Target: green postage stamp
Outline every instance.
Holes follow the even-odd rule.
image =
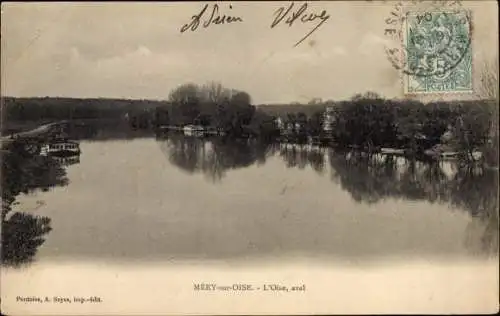
[[[469,11],[462,10],[454,11],[407,12],[405,22],[403,26],[403,44],[405,48],[405,64],[404,77],[405,93],[409,94],[418,93],[470,92],[473,90],[472,73],[471,19]]]

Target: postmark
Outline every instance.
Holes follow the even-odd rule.
[[[394,46],[385,48],[388,58],[394,67],[401,71],[404,94],[433,93],[441,93],[472,92],[472,32],[471,13],[454,2],[452,6],[442,3],[438,6],[428,6],[422,7],[397,5],[395,10],[391,12],[391,16],[385,22],[393,27],[385,29],[385,35],[392,37]]]

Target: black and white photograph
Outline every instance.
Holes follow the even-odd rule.
[[[497,313],[499,308],[499,160],[498,2],[492,1],[358,1],[78,2],[3,2],[1,6],[1,247],[0,310],[3,315],[191,315],[418,314]]]

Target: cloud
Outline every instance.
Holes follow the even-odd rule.
[[[333,53],[333,54],[342,56],[347,55],[347,52],[345,48],[343,47],[334,47],[332,51]]]
[[[392,41],[379,35],[375,34],[371,32],[367,32],[363,37],[358,47],[358,52],[364,55],[379,54],[384,52],[384,47],[391,45]]]

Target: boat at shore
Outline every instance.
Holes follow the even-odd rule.
[[[183,131],[186,132],[199,132],[204,131],[204,130],[203,126],[197,125],[189,124],[184,126],[183,127]]]
[[[80,148],[79,143],[73,141],[61,139],[62,140],[55,140],[41,145],[40,152],[41,155],[66,156],[72,156],[79,155],[81,152]]]

